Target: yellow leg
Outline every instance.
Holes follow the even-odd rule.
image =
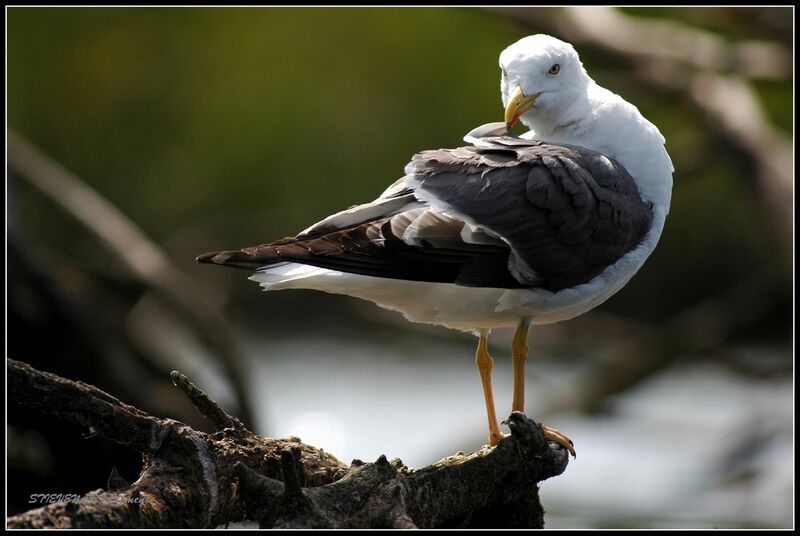
[[[512,411],[524,412],[525,378],[525,363],[527,359],[528,350],[527,339],[530,326],[530,319],[522,319],[515,332],[512,343],[512,354],[514,385],[513,394]],[[546,439],[554,442],[560,445],[566,449],[575,457],[576,453],[572,442],[567,436],[555,429],[542,424],[541,427]]]
[[[513,390],[513,394],[512,411],[524,412],[525,384],[525,363],[527,359],[528,349],[527,340],[530,324],[530,319],[523,319],[520,322],[514,334],[512,345],[513,379],[514,377]]]
[[[491,374],[493,367],[494,359],[488,354],[487,341],[487,334],[481,332],[476,353],[476,363],[481,379],[486,406],[489,429],[489,444],[492,446],[496,445],[504,436],[500,430],[495,411],[491,381]]]

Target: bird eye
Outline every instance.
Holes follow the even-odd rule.
[[[507,78],[508,74],[506,70],[505,69],[501,67],[501,71],[502,77]]]
[[[555,64],[549,69],[548,74],[553,75],[557,75],[560,71],[560,66],[559,64]]]

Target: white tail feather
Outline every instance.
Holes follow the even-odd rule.
[[[288,288],[304,288],[302,280],[312,277],[322,275],[331,271],[326,269],[297,263],[290,263],[286,262],[269,266],[264,269],[258,271],[248,279],[258,282],[264,290],[276,290]]]

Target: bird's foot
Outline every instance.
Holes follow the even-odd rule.
[[[499,442],[501,440],[509,436],[498,431],[499,432],[490,432],[488,439],[488,445],[492,447],[496,446]]]
[[[574,459],[576,457],[576,453],[573,442],[566,435],[555,429],[540,423],[540,426],[546,440],[554,442],[568,450]]]

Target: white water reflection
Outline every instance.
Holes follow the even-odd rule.
[[[310,444],[321,447],[347,463],[356,458],[371,462],[383,453],[391,458],[399,457],[410,466],[423,466],[454,452],[453,447],[461,438],[473,436],[471,443],[454,450],[479,448],[486,426],[480,384],[475,371],[469,346],[425,348],[425,352],[438,357],[431,360],[414,359],[396,350],[365,341],[326,339],[307,339],[303,341],[270,342],[258,346],[257,354],[268,358],[253,357],[250,367],[257,384],[251,391],[256,395],[256,408],[262,408],[260,431],[273,436],[297,435]],[[301,416],[323,412],[339,424],[337,432],[350,439],[344,441],[321,434],[317,443],[310,440],[311,435],[295,432],[290,425]],[[510,368],[508,381],[498,381],[498,389],[510,389]],[[452,358],[461,354],[464,359]]]
[[[299,438],[305,443],[311,445],[318,445],[329,453],[347,452],[349,448],[347,430],[343,423],[334,414],[323,412],[308,412],[295,416],[285,414],[280,416],[274,428],[277,436],[294,436]]]

